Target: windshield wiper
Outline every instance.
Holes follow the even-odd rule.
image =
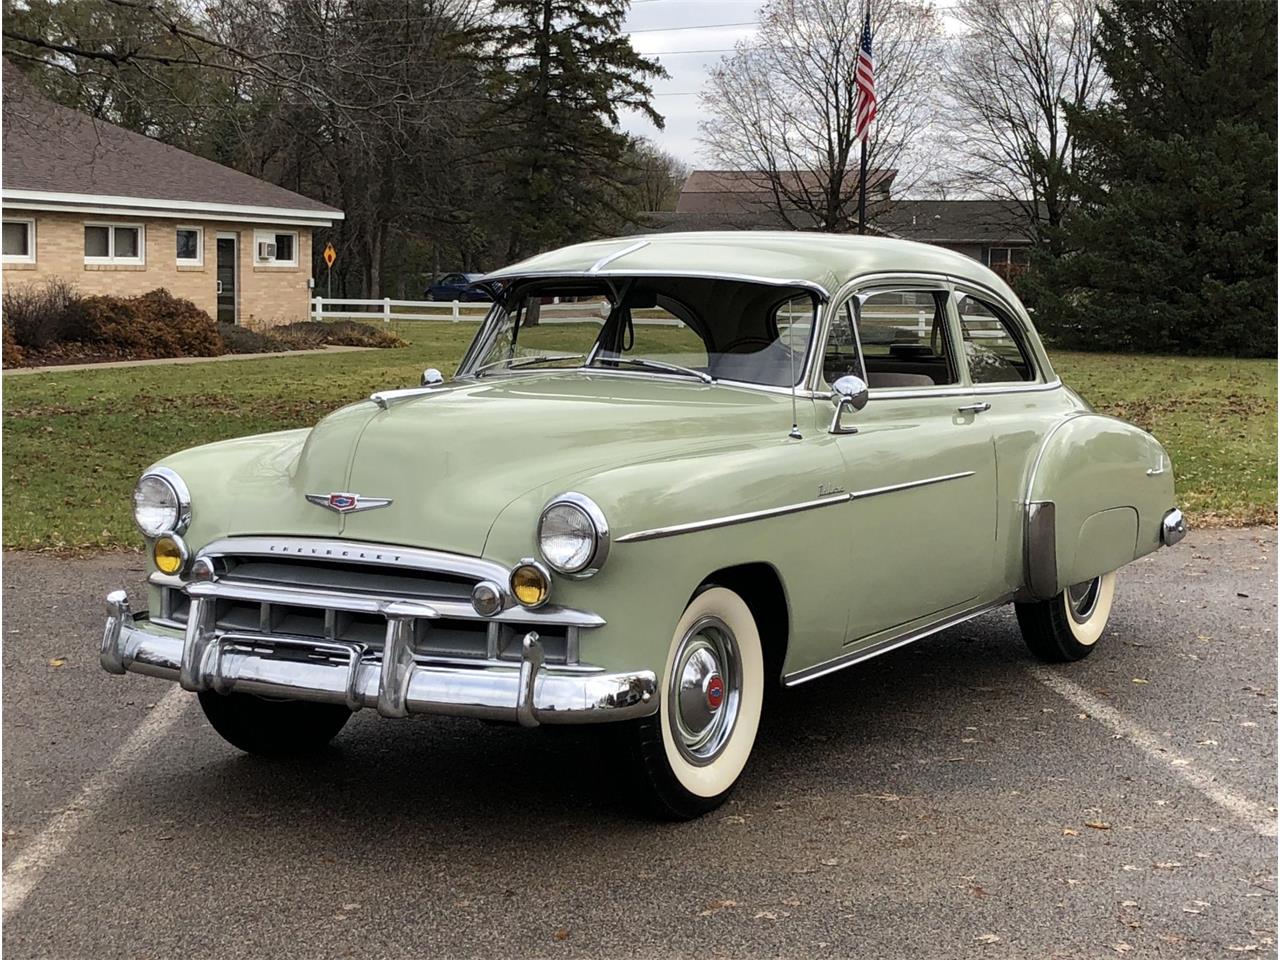
[[[716,379],[708,373],[680,365],[639,357],[607,357],[601,358],[600,363],[627,364],[655,369],[695,377],[705,383],[714,383]]]
[[[486,370],[504,365],[509,369],[533,365],[538,363],[565,360],[576,360],[585,359],[584,353],[575,355],[543,355],[532,357],[504,359],[492,361],[474,369],[470,372],[470,376],[476,376]]]

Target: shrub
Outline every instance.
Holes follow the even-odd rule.
[[[22,366],[25,358],[23,350],[14,339],[13,333],[9,325],[5,324],[2,331],[2,356],[0,356],[0,362],[5,368]]]
[[[285,343],[268,333],[232,323],[218,323],[218,331],[227,353],[238,354],[265,353],[298,348]]]
[[[152,358],[186,356],[215,356],[223,352],[223,344],[213,318],[189,301],[174,297],[166,290],[158,289],[138,297],[93,296],[82,300],[79,312],[79,324],[73,339],[126,353],[133,358]]]
[[[16,347],[41,348],[72,338],[73,332],[78,323],[78,312],[81,301],[73,285],[59,278],[50,278],[41,283],[30,283],[7,290],[3,295],[3,325],[5,330],[6,364],[10,337]]]
[[[285,343],[293,345],[295,349],[333,345],[393,348],[406,347],[407,343],[390,331],[372,325],[353,321],[304,321],[271,328],[271,335]]]

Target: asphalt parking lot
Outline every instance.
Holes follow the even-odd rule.
[[[1052,670],[1035,664],[1022,646],[1011,611],[1000,612],[798,689],[767,713],[754,760],[731,804],[696,823],[658,824],[635,818],[602,740],[584,734],[435,719],[387,722],[364,710],[319,760],[274,764],[240,755],[208,729],[193,697],[158,679],[108,676],[96,664],[102,595],[122,583],[139,596],[142,559],[122,554],[77,562],[10,553],[3,566],[4,951],[7,957],[957,957],[1215,957],[1275,955],[1276,530],[1195,531],[1180,545],[1125,569],[1104,644],[1086,662]]]

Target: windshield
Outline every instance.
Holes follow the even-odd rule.
[[[519,284],[497,303],[459,370],[459,375],[480,377],[545,368],[566,367],[691,377],[703,381],[726,380],[781,387],[800,383],[814,328],[816,301],[808,291],[732,280],[646,277],[593,283],[544,281]]]

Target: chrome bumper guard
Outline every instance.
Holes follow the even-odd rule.
[[[1184,538],[1188,529],[1185,519],[1180,509],[1175,508],[1170,510],[1164,515],[1161,527],[1161,543],[1165,546],[1172,546]]]
[[[193,691],[240,692],[282,698],[346,704],[352,710],[370,706],[387,718],[422,713],[515,721],[526,727],[559,723],[590,723],[630,719],[652,714],[657,708],[655,675],[651,671],[611,674],[585,667],[547,667],[536,631],[524,635],[519,663],[438,664],[416,660],[412,648],[412,621],[440,616],[430,605],[414,601],[379,603],[377,612],[387,617],[387,632],[381,657],[359,644],[318,639],[213,632],[214,584],[189,587],[192,602],[187,628],[182,638],[149,631],[145,620],[135,620],[124,591],[111,592],[106,601],[108,615],[101,644],[100,663],[110,673],[134,672],[178,681],[184,689]]]

